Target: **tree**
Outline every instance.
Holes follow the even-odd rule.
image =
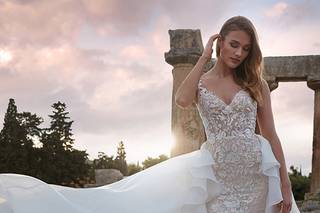
[[[81,151],[73,148],[74,139],[72,137],[71,126],[73,122],[69,120],[68,113],[65,104],[60,102],[52,104],[53,114],[48,116],[51,118],[50,127],[42,129],[38,126],[43,122],[43,119],[35,114],[28,112],[19,113],[16,105],[14,99],[10,99],[4,119],[3,128],[0,133],[0,173],[8,173],[6,172],[24,174],[33,176],[43,180],[49,183],[62,184],[68,185],[72,182],[76,182],[87,178],[89,170],[88,159],[88,155],[85,151]],[[36,147],[34,141],[42,142],[42,146]]]
[[[169,159],[166,155],[162,154],[161,156],[160,154],[158,158],[153,158],[149,157],[145,160],[142,162],[143,168],[144,169],[148,168],[159,163],[168,159]]]
[[[51,118],[49,132],[57,134],[60,138],[60,142],[62,143],[58,144],[63,146],[65,150],[72,150],[73,146],[74,140],[72,137],[73,135],[71,127],[74,121],[69,121],[70,117],[68,117],[69,112],[66,111],[66,104],[59,101],[59,102],[53,104],[52,106],[53,110],[53,114],[48,116]]]
[[[94,164],[94,168],[97,169],[108,169],[115,168],[114,156],[113,155],[111,156],[110,157],[103,152],[99,152],[98,155],[98,159],[94,159],[93,164]]]
[[[290,171],[289,173],[289,177],[291,182],[292,188],[293,193],[296,200],[304,200],[304,194],[310,191],[310,174],[309,177],[305,176],[302,175],[301,171],[297,171],[299,170],[293,166],[290,166],[291,173]]]
[[[18,113],[17,119],[18,119],[20,125],[24,130],[25,131],[27,140],[31,142],[33,147],[29,147],[28,158],[29,169],[28,173],[33,176],[38,177],[39,177],[39,165],[41,160],[40,153],[40,149],[35,147],[35,143],[34,142],[35,140],[40,141],[40,139],[42,134],[42,130],[39,126],[43,123],[43,118],[29,112],[21,112],[23,113]]]
[[[71,127],[73,122],[69,120],[71,118],[67,115],[70,113],[66,111],[66,104],[59,102],[53,104],[53,114],[48,116],[51,118],[50,127],[45,130],[42,135],[41,140],[43,145],[42,150],[42,154],[41,175],[45,181],[50,183],[68,185],[75,181],[80,179],[88,175],[89,167],[86,163],[88,159],[88,154],[84,151],[80,151],[73,148],[74,141]]]
[[[126,154],[124,145],[123,141],[120,141],[117,148],[117,155],[115,161],[116,166],[115,164],[116,169],[120,170],[121,173],[126,176],[128,173],[128,168],[126,160]]]
[[[89,173],[90,165],[87,163],[88,159],[88,154],[84,151],[74,149],[70,152],[66,152],[68,153],[68,160],[66,163],[66,168],[68,168],[69,179],[67,180],[68,182],[66,183],[70,183],[72,181],[77,184],[79,185],[81,180],[85,180],[89,175]]]
[[[23,113],[18,113],[17,117],[20,125],[25,129],[27,133],[28,139],[31,139],[35,137],[38,139],[40,138],[42,133],[42,129],[38,126],[42,123],[43,123],[43,118],[39,117],[35,114],[33,114],[29,112],[21,112]]]
[[[35,150],[33,146],[33,142],[30,136],[35,135],[37,131],[36,130],[42,121],[41,119],[35,115],[31,115],[31,113],[18,113],[16,105],[14,99],[10,98],[8,106],[4,119],[3,128],[0,133],[0,172],[7,172],[24,174],[31,175],[35,175],[37,166],[37,159],[35,154]]]
[[[128,176],[129,176],[141,171],[142,169],[142,168],[139,164],[139,162],[137,162],[137,164],[132,163],[128,164]]]

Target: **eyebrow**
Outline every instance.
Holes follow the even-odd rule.
[[[231,42],[237,42],[235,43],[240,44],[240,42],[236,40],[231,40]],[[245,44],[247,45],[243,45],[246,46],[251,46],[251,44]]]

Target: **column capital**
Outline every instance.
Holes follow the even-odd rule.
[[[315,90],[319,90],[320,88],[320,80],[308,80],[307,83],[307,85],[310,89]]]
[[[271,91],[275,90],[278,86],[278,82],[275,76],[271,75],[269,75],[265,72],[263,72],[263,79],[265,79],[267,83],[270,90]]]
[[[195,30],[187,29],[179,29],[175,30],[170,30],[168,31],[170,36],[170,50],[167,52],[165,52],[165,61],[173,66],[177,64],[184,63],[190,63],[194,65],[195,65],[202,54],[203,50],[204,50],[201,37],[201,33],[199,29]]]
[[[278,82],[276,81],[267,81],[270,91],[272,91],[276,89],[277,87],[278,89]]]

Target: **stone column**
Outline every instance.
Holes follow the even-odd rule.
[[[313,128],[314,126],[313,133],[313,144],[312,165],[312,172],[311,177],[310,192],[312,193],[316,193],[320,192],[320,80],[309,80],[307,83],[308,87],[314,90],[315,91],[314,102],[314,119]]]
[[[203,125],[195,104],[193,104],[184,110],[175,104],[175,93],[182,82],[192,69],[202,54],[203,50],[203,46],[201,38],[200,30],[169,30],[170,40],[170,48],[169,52],[165,53],[165,61],[173,66],[172,74],[173,76],[172,105],[171,124],[171,128],[174,140],[174,145],[171,151],[171,157],[197,150],[205,139],[205,135]]]

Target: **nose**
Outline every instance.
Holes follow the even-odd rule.
[[[242,53],[242,48],[237,48],[237,49],[235,53],[235,54],[237,57],[241,57]]]

